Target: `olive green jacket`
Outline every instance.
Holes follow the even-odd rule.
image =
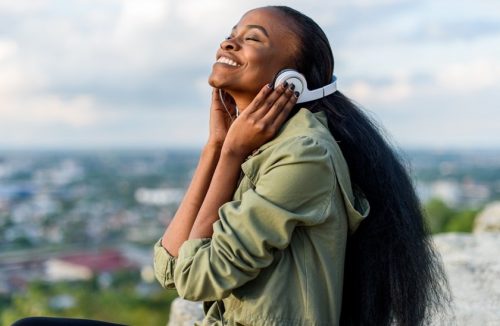
[[[351,186],[347,164],[338,145],[328,129],[325,112],[314,113],[302,107],[298,112],[283,124],[275,138],[264,144],[242,163],[240,181],[232,200],[222,205],[218,210],[219,220],[213,223],[213,238],[193,239],[183,242],[177,258],[172,256],[157,242],[154,247],[154,267],[156,277],[163,287],[177,290],[180,296],[188,300],[204,301],[205,316],[202,325],[338,325],[341,308],[345,248],[348,232],[353,232],[361,221],[368,215],[370,206],[363,193]]]

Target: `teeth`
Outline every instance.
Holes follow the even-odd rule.
[[[217,61],[217,62],[226,64],[237,67],[237,66],[241,66],[238,64],[234,61],[228,58],[224,57],[220,57]]]

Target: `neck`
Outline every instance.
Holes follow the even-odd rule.
[[[241,93],[232,91],[228,91],[228,92],[233,98],[238,109],[239,113],[242,113],[248,106],[253,100],[257,94],[255,94]]]

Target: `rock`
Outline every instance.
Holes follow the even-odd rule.
[[[486,232],[500,232],[500,201],[496,201],[487,205],[478,215],[475,220],[474,224],[474,228],[473,233]]]
[[[431,325],[438,326],[452,325],[461,326],[489,326],[500,325],[500,232],[476,233],[446,233],[433,236],[434,243],[443,260],[453,298],[452,306],[454,315],[435,316]],[[193,325],[194,321],[203,319],[202,303],[191,302],[177,298],[172,304],[171,308],[169,326]]]
[[[167,326],[192,326],[195,321],[199,321],[203,319],[204,315],[201,302],[194,302],[182,299],[183,298],[177,298],[171,303],[170,310],[170,314],[169,321]]]
[[[453,298],[453,306],[455,318],[449,316],[443,321],[433,323],[433,325],[452,325],[465,326],[500,325],[500,256],[498,252],[500,248],[500,233],[450,233],[438,234],[433,237],[435,245],[443,260]]]

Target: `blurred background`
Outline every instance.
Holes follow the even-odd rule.
[[[261,1],[69,0],[0,0],[0,324],[6,325],[23,316],[38,315],[85,317],[132,324],[165,325],[175,292],[162,290],[152,276],[152,244],[161,237],[188,185],[208,133],[210,90],[207,81],[219,44],[248,9],[273,3]],[[496,0],[465,1],[348,0],[286,1],[287,5],[304,12],[321,25],[330,39],[335,57],[335,70],[341,91],[359,104],[384,127],[388,138],[407,162],[433,232],[471,232],[477,216],[500,197],[500,3]]]

